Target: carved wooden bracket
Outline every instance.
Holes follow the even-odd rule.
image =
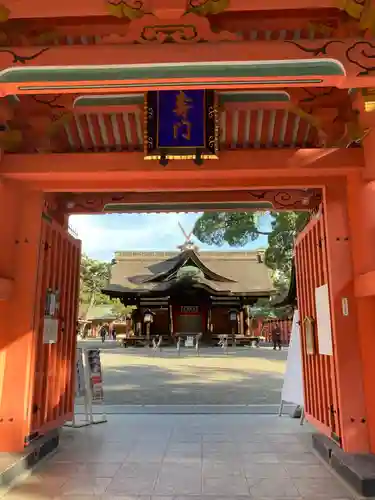
[[[111,43],[124,44],[137,43],[144,44],[155,43],[159,44],[168,43],[188,43],[207,42],[230,41],[240,41],[242,37],[236,34],[225,31],[214,33],[211,29],[209,21],[204,17],[199,17],[191,13],[179,19],[173,20],[169,19],[165,20],[156,18],[151,14],[146,14],[141,18],[133,20],[129,25],[126,35],[110,35],[103,37],[101,43],[106,44]]]
[[[369,129],[364,127],[361,123],[359,113],[348,105],[336,108],[320,108],[314,109],[310,112],[305,111],[299,107],[295,106],[291,106],[291,111],[297,114],[317,129],[322,147],[348,147],[356,144],[360,144],[369,132]]]

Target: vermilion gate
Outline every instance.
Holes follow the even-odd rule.
[[[315,289],[329,282],[328,277],[325,222],[324,216],[321,212],[317,217],[313,218],[298,238],[295,247],[295,254],[299,315],[300,319],[302,355],[304,378],[305,412],[310,422],[314,423],[322,432],[340,441],[341,429],[338,407],[336,366],[335,365],[335,356],[323,355],[319,353],[315,327],[313,331],[312,340],[313,344],[312,350],[307,337],[311,334],[306,330],[309,328],[305,318],[316,318],[316,310]]]
[[[29,439],[57,427],[72,417],[73,412],[76,338],[76,325],[79,289],[81,242],[70,235],[63,227],[47,216],[43,216],[39,256],[37,288],[36,300],[35,329],[37,333],[35,349],[35,378],[32,393],[32,410]],[[45,303],[48,290],[56,290],[63,291],[58,314],[58,338],[55,344],[44,344],[43,336]]]

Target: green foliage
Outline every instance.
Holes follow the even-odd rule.
[[[113,304],[112,311],[118,318],[124,318],[126,315],[131,314],[134,308],[133,306],[127,306],[123,305],[119,299],[114,299],[110,302]]]
[[[279,213],[271,213],[272,220],[271,223],[271,231],[268,237],[268,247],[265,256],[265,262],[273,271],[273,277],[276,288],[279,292],[283,292],[289,285],[293,254],[293,250],[295,239],[298,234],[305,226],[309,219],[309,212],[281,212]]]
[[[101,289],[105,287],[108,283],[110,278],[111,264],[109,263],[92,259],[85,255],[82,255],[80,271],[80,298],[81,310],[87,313],[93,306],[102,305],[112,305],[111,311],[119,318],[121,318],[132,312],[133,307],[125,306],[117,299],[111,299],[107,296],[101,293]]]
[[[286,292],[289,286],[291,271],[294,241],[297,235],[305,226],[309,219],[309,212],[271,212],[271,232],[265,232],[260,229],[260,223],[262,215],[256,212],[217,212],[217,213],[204,213],[196,222],[193,233],[200,241],[207,244],[220,246],[226,243],[233,247],[242,247],[252,241],[256,241],[260,235],[268,235],[268,245],[265,255],[265,262],[272,271],[273,279],[276,290],[279,294]],[[272,308],[267,300],[259,300],[259,315],[278,315],[283,313]]]
[[[259,223],[260,215],[255,212],[218,212],[216,213],[211,212],[203,214],[196,222],[193,233],[201,242],[211,245],[222,246],[226,241],[230,246],[237,247],[241,247],[250,241],[255,241],[260,235],[267,234],[259,230]]]
[[[95,305],[106,304],[112,304],[111,300],[106,296],[101,293],[101,289],[107,285],[110,277],[110,264],[92,259],[85,255],[82,254],[80,270],[80,304],[88,304],[88,308]]]

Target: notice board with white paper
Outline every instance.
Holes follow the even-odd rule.
[[[317,332],[319,353],[323,355],[333,355],[332,332],[330,306],[328,283],[315,289],[316,310],[317,318]]]
[[[299,319],[299,315],[298,310],[295,310],[293,320],[291,335],[289,346],[283,385],[281,398],[283,402],[292,403],[297,405],[304,406],[303,379],[302,366],[301,343]]]

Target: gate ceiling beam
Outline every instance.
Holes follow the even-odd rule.
[[[108,9],[104,0],[80,0],[79,2],[72,0],[66,0],[63,2],[45,2],[45,0],[33,0],[32,4],[27,0],[2,0],[2,4],[10,10],[10,19],[20,18],[25,19],[40,18],[89,17],[108,15]],[[259,11],[257,10],[267,11],[280,10],[280,0],[274,0],[252,1],[246,0],[231,0],[230,5],[227,7],[226,12],[232,12]],[[294,10],[309,9],[309,10],[337,8],[337,0],[289,0],[283,3],[282,10]],[[176,6],[173,4],[182,3],[177,0],[154,0],[146,3],[157,6],[157,12],[163,12],[167,14],[176,10]],[[183,6],[187,6],[185,0]]]
[[[179,160],[171,161],[167,167],[161,167],[158,162],[144,159],[144,154],[139,152],[129,153],[76,153],[54,154],[19,154],[5,155],[0,165],[0,176],[21,180],[41,180],[46,179],[65,180],[73,177],[77,180],[105,180],[109,177],[143,179],[148,178],[165,180],[166,173],[176,178],[185,176],[187,171],[192,178],[204,178],[208,175],[227,178],[240,178],[244,175],[258,176],[275,175],[289,177],[295,174],[300,176],[311,175],[311,170],[319,177],[323,175],[338,175],[364,168],[364,156],[361,148],[325,148],[319,149],[304,149],[256,150],[222,151],[219,160],[207,160],[200,169],[190,160]]]
[[[303,188],[307,184],[312,187],[319,187],[324,184],[324,177],[343,176],[364,168],[363,151],[359,148],[352,149],[312,149],[265,151],[259,150],[223,152],[218,160],[206,161],[203,167],[197,167],[192,161],[178,160],[170,162],[167,167],[161,167],[157,161],[145,161],[143,153],[102,153],[6,155],[0,166],[0,176],[29,182],[39,189],[50,191],[86,192],[91,191],[151,191],[220,190],[243,189],[251,186],[278,187],[287,180],[294,177],[294,182],[289,185]]]
[[[73,180],[57,181],[36,181],[30,182],[30,186],[36,189],[46,192],[57,192],[61,193],[72,192],[99,192],[113,191],[118,188],[123,192],[143,192],[148,193],[162,190],[166,192],[199,191],[206,190],[218,190],[239,191],[245,186],[256,189],[293,188],[322,188],[325,183],[325,176],[319,180],[316,176],[307,176],[296,178],[290,177],[284,178],[280,177],[278,184],[269,177],[254,177],[252,176],[234,179],[216,178],[212,178],[212,173],[203,179],[191,179],[189,172],[185,172],[185,176],[174,179],[157,180],[144,178],[136,180],[131,179],[127,181],[125,178],[113,180],[101,181],[84,181],[78,182]],[[336,178],[340,178],[332,173],[327,179]]]
[[[109,92],[120,91],[137,92],[162,86],[168,88],[179,86],[230,88],[281,86],[336,86],[340,88],[368,87],[375,86],[375,68],[371,53],[371,43],[362,39],[319,39],[301,41],[285,40],[230,42],[200,44],[198,52],[196,44],[185,44],[182,51],[180,44],[169,44],[167,51],[163,45],[133,44],[84,46],[12,47],[0,50],[0,68],[7,70],[0,74],[0,88],[4,95],[11,94]],[[27,62],[21,69],[18,61]],[[56,66],[56,61],[60,62],[61,66]],[[187,63],[183,67],[178,63]]]
[[[79,193],[75,194],[69,193],[58,196],[52,195],[48,204],[50,208],[65,213],[91,213],[99,211],[127,211],[143,213],[147,207],[146,211],[155,212],[164,212],[170,210],[174,210],[178,212],[181,208],[185,211],[187,203],[190,211],[207,211],[211,210],[216,211],[225,205],[225,211],[236,210],[255,210],[269,204],[277,211],[296,209],[304,210],[309,209],[317,209],[321,202],[322,190],[292,189],[279,188],[272,190],[253,190],[245,189],[233,191],[214,191],[170,192],[166,202],[165,192],[141,193],[137,192],[117,193]]]

